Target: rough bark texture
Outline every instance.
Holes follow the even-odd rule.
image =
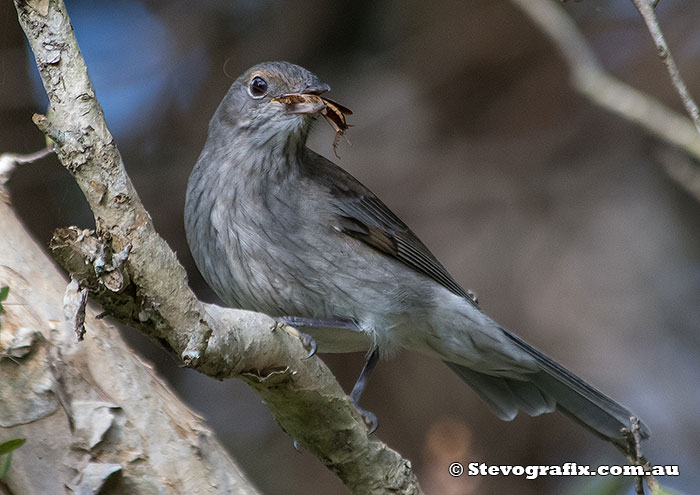
[[[21,495],[75,493],[111,493],[149,494],[166,493],[180,494],[257,493],[199,418],[183,405],[155,375],[150,367],[141,361],[128,349],[115,328],[104,320],[96,320],[94,312],[88,308],[86,324],[89,338],[78,344],[73,329],[63,321],[63,294],[67,281],[44,251],[30,238],[4,197],[0,197],[0,286],[10,286],[10,297],[3,305],[6,312],[0,318],[0,443],[13,438],[26,438],[27,442],[14,452],[9,476],[0,481],[5,493]]]
[[[34,122],[55,142],[60,161],[72,173],[95,214],[96,232],[67,228],[58,231],[51,245],[54,256],[106,310],[120,320],[140,329],[197,370],[216,378],[241,377],[260,393],[283,429],[337,474],[354,494],[390,493],[413,494],[421,493],[410,463],[373,436],[369,437],[361,418],[328,369],[318,358],[303,360],[306,352],[301,344],[276,326],[270,318],[260,314],[202,305],[189,290],[185,272],[165,242],[155,231],[150,217],[143,207],[125,171],[118,151],[107,128],[88,76],[62,1],[15,1],[20,21],[32,48],[53,112],[51,119],[37,115]],[[92,338],[88,329],[86,342]]]

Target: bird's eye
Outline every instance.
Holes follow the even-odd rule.
[[[260,76],[255,76],[251,81],[249,87],[249,92],[253,98],[260,98],[265,95],[268,88],[268,84],[266,80]]]

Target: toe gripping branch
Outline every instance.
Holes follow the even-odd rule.
[[[285,325],[285,331],[290,334],[298,338],[309,352],[307,356],[302,359],[308,359],[315,355],[317,351],[317,345],[314,338],[310,335],[297,329],[302,327],[341,328],[353,330],[360,330],[357,325],[353,322],[341,320],[324,320],[309,318],[286,316],[277,318],[277,321]],[[378,426],[378,420],[375,414],[370,411],[364,409],[359,406],[359,400],[366,387],[369,377],[376,366],[379,359],[379,351],[377,347],[373,347],[369,354],[361,372],[350,394],[350,398],[360,413],[371,434],[375,432]]]

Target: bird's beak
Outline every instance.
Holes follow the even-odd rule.
[[[272,99],[271,101],[284,105],[285,109],[288,114],[314,114],[318,113],[323,116],[326,120],[336,132],[336,136],[333,143],[334,153],[336,150],[337,142],[339,137],[344,135],[345,131],[351,126],[346,121],[345,115],[351,115],[353,111],[334,101],[320,96],[321,93],[331,90],[329,86],[321,83],[321,84],[307,86],[303,92],[298,93],[286,94]]]
[[[296,114],[312,114],[317,113],[324,109],[326,106],[322,99],[315,95],[306,95],[295,94],[291,95],[285,95],[283,98],[290,100],[287,104],[287,113]],[[303,99],[296,99],[301,96]]]
[[[314,85],[310,85],[306,87],[302,94],[315,95],[319,95],[330,90],[331,89],[329,85],[325,83],[319,83]]]
[[[286,94],[273,100],[285,104],[287,113],[298,114],[312,114],[317,113],[327,107],[324,101],[319,95],[330,90],[330,85],[322,83],[307,86],[303,91],[298,93]]]

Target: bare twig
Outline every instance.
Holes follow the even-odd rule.
[[[668,108],[654,98],[617,79],[605,71],[594,53],[574,22],[555,0],[512,0],[552,41],[559,50],[570,69],[573,87],[596,104],[617,115],[642,127],[648,132],[685,151],[696,161],[700,161],[700,138],[694,124],[686,117]],[[700,201],[697,188],[683,180],[690,175],[699,175],[700,171],[689,175],[687,166],[698,167],[688,164],[677,171],[675,162],[665,166],[670,178]]]
[[[630,428],[623,428],[623,432],[627,439],[626,451],[624,452],[629,462],[635,466],[639,467],[645,473],[652,473],[652,464],[644,457],[641,446],[640,420],[633,415],[630,419]],[[660,490],[660,486],[652,474],[644,474],[639,476],[635,476],[635,489],[637,495],[644,495],[643,481],[646,481],[652,493],[656,493]]]
[[[643,456],[641,448],[641,436],[639,430],[640,426],[639,419],[633,415],[630,419],[631,428],[628,432],[628,437],[630,446],[629,449],[633,455],[630,455],[631,459],[629,460],[636,466],[644,467],[642,462]],[[643,476],[635,476],[635,490],[637,495],[644,495]]]
[[[656,5],[648,0],[632,0],[645,22],[655,44],[659,55],[665,65],[671,79],[673,85],[680,97],[698,132],[700,132],[700,112],[697,105],[690,94],[685,83],[680,74],[666,41],[660,28],[654,8]]]
[[[638,418],[634,416],[630,417],[631,424],[631,428],[632,438],[634,443],[635,465],[642,465],[643,456],[641,447],[641,443],[640,422]],[[640,478],[639,485],[642,485]],[[641,494],[643,495],[643,489]]]

